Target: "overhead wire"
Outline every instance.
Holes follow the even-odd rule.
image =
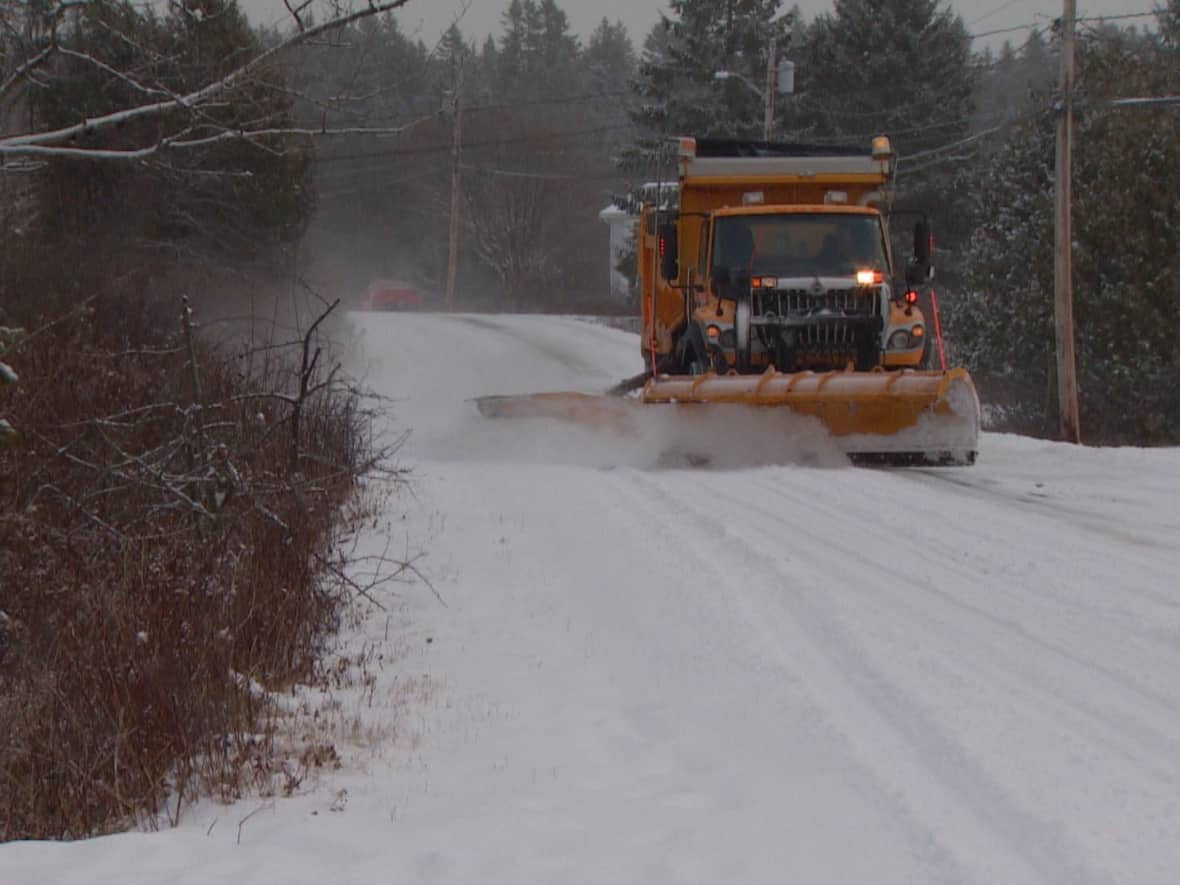
[[[623,97],[631,94],[631,90],[610,90],[516,102],[465,106],[464,113],[476,113],[552,105],[588,103]],[[502,139],[490,139],[465,143],[464,148],[495,147],[599,135],[631,128],[632,123],[628,122]],[[365,159],[382,159],[449,152],[453,146],[449,142],[327,156],[320,158],[320,163],[334,163]],[[970,136],[906,157],[911,161],[925,158],[928,162],[912,172],[941,161],[939,157],[990,135],[1023,118],[1015,118]],[[930,106],[927,101],[869,111],[844,111],[827,107],[828,114],[849,119],[869,119],[904,113],[909,110]],[[968,34],[972,40],[990,36],[1027,30],[1033,31],[1016,52],[1022,51],[1048,25],[1033,22],[1027,24]],[[968,123],[977,118],[964,116],[905,129],[890,131],[892,135],[917,134]],[[1153,10],[1133,13],[1099,16],[1079,16],[1076,21],[1086,22],[1130,20],[1156,16]],[[1122,107],[1137,104],[1176,104],[1180,99],[1173,97],[1123,100]],[[491,174],[531,177],[554,177],[541,174],[478,168]],[[981,21],[1016,4],[1010,1],[972,22]],[[849,140],[865,136],[843,135],[838,138]],[[805,95],[796,99],[796,103],[808,103]],[[983,67],[994,67],[998,62],[994,61]],[[624,177],[611,175],[600,178]]]
[[[1109,100],[1102,103],[1104,106],[1118,108],[1148,107],[1159,106],[1169,107],[1180,106],[1180,95],[1173,96],[1143,97],[1131,97]]]
[[[1096,21],[1103,22],[1157,17],[1158,13],[1153,10],[1133,13],[1118,14],[1110,15],[1080,16],[1075,18],[1075,22],[1085,22]]]
[[[586,103],[632,95],[631,90],[614,90],[608,91],[515,102],[504,102],[495,104],[477,105],[463,105],[463,114],[498,110],[514,110],[527,107],[534,107],[552,105]]]
[[[527,136],[466,142],[463,145],[464,150],[475,147],[496,147],[516,144],[535,143],[587,136],[587,137],[630,128],[633,124],[629,123],[611,124],[581,129],[531,134]],[[339,154],[320,158],[319,162],[338,162],[348,160],[378,157],[384,158],[402,156],[423,155],[448,152],[452,150],[451,141],[445,143],[399,148],[388,150]]]
[[[1102,23],[1156,17],[1158,13],[1154,11],[1143,11],[1139,12],[1105,15],[1079,16],[1075,18],[1075,23],[1098,22]],[[1029,23],[1000,28],[974,33],[968,33],[968,38],[972,40],[1033,29],[1043,29],[1048,26],[1041,22],[1034,21]],[[1055,23],[1061,19],[1053,19],[1051,22]]]
[[[998,14],[1024,0],[1008,0],[1006,2],[986,13],[972,20],[969,24],[974,25],[991,17]]]
[[[1043,27],[1040,23],[1036,22],[1026,24],[995,29],[977,33],[968,33],[968,39],[975,40],[987,37],[994,36],[1037,28]]]

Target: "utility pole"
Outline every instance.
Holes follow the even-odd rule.
[[[456,54],[455,61],[455,79],[451,107],[453,125],[452,138],[452,165],[450,221],[448,267],[446,290],[446,307],[449,312],[454,310],[454,292],[458,267],[459,251],[461,181],[462,98],[464,69],[461,58]]]
[[[1066,441],[1080,443],[1080,436],[1073,313],[1072,272],[1072,238],[1071,178],[1073,123],[1074,47],[1076,15],[1076,0],[1064,0],[1060,70],[1060,102],[1056,151],[1055,226],[1055,313],[1057,384],[1061,436]]]
[[[772,36],[770,40],[767,68],[767,76],[764,96],[765,102],[764,141],[770,142],[774,120],[775,108],[775,98],[777,90],[777,53],[776,49],[777,39]]]

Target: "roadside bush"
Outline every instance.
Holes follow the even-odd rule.
[[[330,363],[318,322],[284,342],[260,343],[248,373],[241,355],[217,349],[182,322],[179,297],[154,290],[152,263],[136,259],[119,268],[64,256],[50,268],[42,263],[24,277],[38,287],[15,283],[0,293],[10,322],[28,331],[5,358],[21,379],[4,393],[3,412],[19,434],[0,450],[0,746],[0,840],[84,836],[126,826],[132,820],[175,819],[184,803],[204,791],[235,798],[270,776],[274,711],[266,693],[307,676],[348,595],[342,541],[351,529],[344,514],[359,477],[383,459],[371,444],[365,402]]]

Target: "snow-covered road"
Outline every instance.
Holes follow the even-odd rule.
[[[1089,450],[989,434],[973,469],[876,471],[848,467],[805,426],[787,427],[768,449],[755,421],[688,430],[656,417],[639,439],[626,439],[546,422],[480,420],[467,397],[545,389],[599,390],[641,368],[635,336],[566,318],[358,315],[373,386],[396,398],[395,425],[414,428],[404,453],[419,479],[396,530],[428,543],[428,570],[447,607],[425,592],[401,590],[407,630],[400,660],[381,673],[368,718],[398,715],[396,735],[378,730],[312,791],[267,806],[237,829],[253,806],[201,808],[174,832],[97,839],[69,846],[26,844],[0,847],[0,882],[617,883],[1136,883],[1180,882],[1180,450]],[[706,470],[658,469],[659,455],[683,431],[714,445],[719,466]],[[407,706],[399,684],[419,685]]]

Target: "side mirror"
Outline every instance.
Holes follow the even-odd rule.
[[[924,283],[933,278],[932,256],[933,252],[933,238],[928,220],[922,219],[915,223],[912,262],[906,269],[906,283],[912,286]]]
[[[915,263],[925,265],[930,263],[932,251],[931,238],[931,231],[928,222],[923,219],[917,222],[914,229],[914,238],[913,255]]]
[[[660,256],[661,274],[666,281],[671,282],[678,280],[679,274],[678,251],[678,232],[676,223],[672,222],[661,225],[658,236],[658,245]]]

